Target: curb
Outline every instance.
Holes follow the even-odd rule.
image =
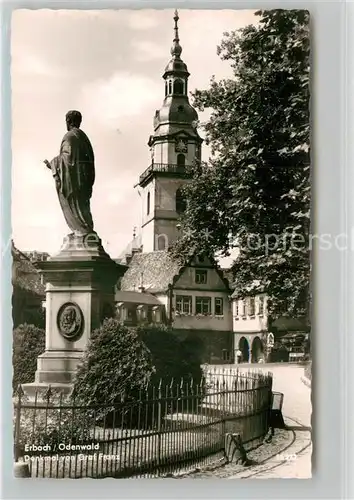
[[[304,385],[311,389],[311,381],[304,377],[301,377],[301,380]]]

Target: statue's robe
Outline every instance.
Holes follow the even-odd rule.
[[[84,235],[93,232],[93,222],[90,207],[90,202],[95,176],[94,155],[92,146],[86,134],[80,128],[73,128],[66,133],[62,141],[60,149],[60,154],[51,161],[50,164],[53,175],[56,179],[56,186],[60,204],[66,221],[73,233]]]

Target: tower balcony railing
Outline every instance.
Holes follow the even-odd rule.
[[[185,165],[172,164],[168,163],[152,163],[143,173],[139,178],[139,183],[141,183],[154,172],[167,173],[186,175],[188,173]]]

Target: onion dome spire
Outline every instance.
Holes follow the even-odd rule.
[[[174,34],[173,45],[171,48],[171,55],[175,58],[180,58],[181,52],[182,52],[182,48],[179,42],[178,26],[178,22],[179,18],[177,9],[176,8],[174,15],[175,26],[174,27]]]

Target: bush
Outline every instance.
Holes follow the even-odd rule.
[[[82,405],[96,407],[95,412],[97,419],[101,419],[112,412],[117,405],[123,401],[135,400],[137,393],[145,388],[154,372],[151,354],[134,329],[128,328],[122,325],[115,319],[109,318],[104,321],[101,327],[93,332],[91,340],[80,364],[74,382],[74,391],[72,397],[78,403]]]
[[[13,330],[13,389],[15,392],[19,384],[29,383],[34,381],[37,364],[37,357],[45,351],[45,331],[33,325],[23,324]]]
[[[148,406],[137,402],[157,396],[158,385],[162,379],[163,395],[171,383],[178,384],[183,378],[186,382],[193,378],[195,384],[201,384],[203,376],[195,345],[192,340],[181,340],[176,337],[171,329],[164,327],[150,327],[129,328],[121,325],[116,319],[111,318],[105,320],[101,327],[93,332],[91,341],[79,367],[74,384],[73,398],[76,404],[93,407],[87,413],[87,418],[94,418],[107,426],[112,425],[114,421],[132,426],[142,425],[151,427],[156,424],[157,412],[155,403]],[[173,411],[173,404],[164,404],[163,413]]]

